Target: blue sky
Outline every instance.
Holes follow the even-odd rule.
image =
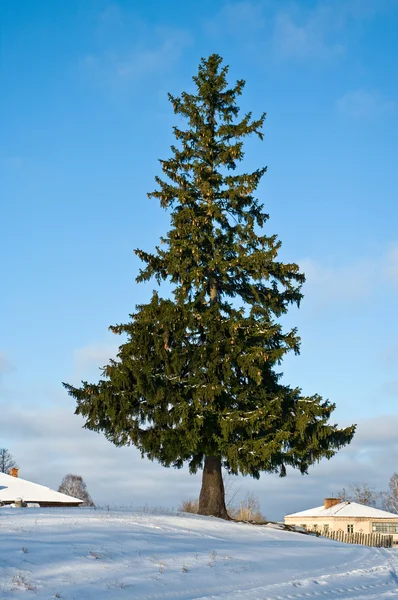
[[[282,259],[298,262],[307,275],[302,307],[289,315],[287,322],[298,326],[302,339],[302,354],[285,360],[285,380],[309,393],[318,393],[336,403],[336,420],[343,425],[358,422],[358,433],[352,445],[331,461],[315,466],[305,478],[291,473],[284,481],[268,474],[259,481],[239,480],[242,490],[257,493],[263,510],[270,518],[321,503],[322,497],[363,479],[380,489],[386,488],[391,474],[397,469],[398,326],[396,316],[398,277],[397,189],[398,89],[396,72],[398,0],[249,1],[149,2],[86,0],[53,1],[7,0],[0,5],[1,36],[0,157],[1,204],[0,237],[2,292],[0,296],[0,445],[9,447],[20,463],[21,476],[55,487],[69,470],[83,475],[97,502],[177,506],[181,498],[197,495],[200,479],[143,461],[133,448],[116,449],[97,434],[80,430],[82,425],[60,383],[98,377],[98,368],[114,355],[119,340],[107,331],[108,325],[124,321],[137,303],[146,300],[155,284],[137,286],[134,281],[139,266],[133,248],[151,250],[168,225],[167,214],[145,194],[154,189],[154,178],[159,172],[158,158],[168,158],[174,117],[166,95],[190,89],[200,58],[217,51],[230,66],[230,79],[244,78],[247,83],[240,107],[258,114],[266,110],[265,141],[248,143],[244,168],[269,167],[258,193],[271,217],[266,229],[282,238]],[[113,472],[118,483],[109,487],[109,472]]]

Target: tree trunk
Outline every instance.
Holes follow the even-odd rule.
[[[199,500],[199,507],[198,514],[217,517],[225,519],[229,519],[225,503],[225,496],[224,487],[221,470],[221,458],[214,456],[206,456],[204,465],[201,490]]]

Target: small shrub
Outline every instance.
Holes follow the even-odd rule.
[[[230,517],[236,520],[243,521],[258,522],[262,522],[266,521],[266,518],[261,512],[258,498],[252,494],[247,494],[244,501],[240,503],[239,508],[233,508],[229,510]]]
[[[217,558],[217,553],[214,549],[210,555],[210,560],[208,564],[208,566],[212,567],[215,563]]]
[[[107,583],[106,587],[109,589],[124,589],[130,586],[122,581],[115,580]]]
[[[26,590],[34,592],[36,591],[36,587],[25,575],[21,574],[18,574],[13,577],[12,582],[13,584],[12,591],[21,590]]]
[[[179,512],[193,513],[196,514],[198,513],[199,505],[199,500],[197,499],[190,499],[188,500],[183,500],[181,504],[178,509]]]
[[[258,523],[262,523],[266,521],[266,517],[261,513],[259,501],[255,495],[248,493],[245,497],[244,501],[240,503],[239,507],[235,507],[228,505],[227,511],[230,518],[234,520],[243,521],[248,521]],[[188,513],[197,514],[199,509],[199,499],[189,499],[181,502],[180,506],[178,507],[178,511]]]

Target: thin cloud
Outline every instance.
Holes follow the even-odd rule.
[[[311,7],[299,2],[292,2],[280,9],[280,4],[275,4],[276,10],[274,25],[273,43],[275,55],[282,60],[326,59],[335,58],[345,54],[350,43],[351,32],[358,23],[370,18],[377,13],[388,10],[393,6],[393,0],[320,0]]]
[[[142,80],[167,72],[173,69],[185,50],[192,42],[191,36],[188,31],[177,28],[154,26],[134,18],[129,13],[123,21],[123,25],[131,20],[131,27],[126,31],[124,26],[119,33],[120,9],[115,7],[109,9],[106,15],[102,14],[100,21],[103,27],[106,23],[107,34],[101,37],[102,51],[87,53],[80,61],[80,69],[84,76],[95,80],[105,87],[126,86],[134,88]],[[119,43],[114,42],[115,35]]]
[[[265,16],[266,8],[271,4],[268,2],[259,3],[248,0],[246,1],[227,2],[213,18],[207,19],[204,23],[204,28],[206,33],[213,36],[226,35],[231,35],[250,36],[257,32],[265,26],[267,22]]]
[[[5,374],[11,371],[12,370],[12,366],[10,361],[6,353],[0,351],[0,377]]]
[[[394,287],[398,285],[398,244],[392,244],[385,253],[372,259],[362,259],[350,264],[334,266],[325,265],[312,259],[304,259],[299,262],[301,269],[306,274],[306,296],[319,308],[325,308],[342,304],[346,305],[371,296],[374,291],[381,286]]]
[[[139,506],[146,504],[152,506],[178,507],[182,499],[199,496],[201,475],[190,476],[186,467],[180,470],[163,468],[158,463],[143,459],[134,447],[117,448],[106,440],[103,435],[83,429],[83,419],[73,414],[74,405],[64,398],[47,407],[33,409],[22,405],[18,406],[0,405],[0,437],[19,462],[22,477],[56,488],[67,471],[83,475],[91,495],[100,504]],[[236,478],[236,483],[241,489],[241,494],[251,491],[258,496],[263,511],[269,518],[280,519],[285,514],[320,504],[323,498],[358,480],[364,480],[381,490],[386,489],[392,470],[390,456],[398,451],[396,432],[398,428],[398,417],[392,414],[384,417],[360,420],[357,433],[351,445],[343,449],[330,461],[323,461],[310,470],[309,475],[303,477],[290,469],[287,478],[283,479],[270,475],[263,475],[259,481],[240,477]]]
[[[118,345],[115,343],[107,343],[93,342],[81,348],[77,349],[74,353],[73,367],[74,367],[72,380],[79,380],[93,373],[93,371],[98,378],[98,369],[100,369],[107,364],[108,364],[110,359],[114,359],[116,357],[118,350]],[[119,337],[119,343],[123,342]]]
[[[114,65],[115,73],[121,78],[133,80],[172,68],[174,64],[181,56],[184,50],[191,42],[191,38],[187,32],[180,30],[164,28],[157,28],[154,36],[156,41],[154,46],[139,46],[133,49],[129,55],[118,57]]]
[[[384,266],[384,275],[387,280],[394,286],[398,286],[398,244],[394,244],[390,249],[386,257],[386,260]]]
[[[313,11],[303,15],[300,11],[296,11],[296,15],[282,11],[276,15],[273,41],[275,53],[277,57],[284,60],[289,59],[299,60],[303,59],[336,56],[343,54],[346,48],[344,43],[337,36],[341,28],[333,24],[334,19],[331,7],[325,6],[319,6]]]
[[[277,0],[244,0],[240,1],[228,1],[211,17],[206,19],[203,24],[205,33],[213,37],[233,36],[246,39],[242,51],[252,48],[252,43],[256,43],[256,52],[271,55],[278,61],[286,61],[303,62],[317,60],[334,60],[346,54],[355,34],[362,25],[376,14],[396,9],[395,0],[319,0],[313,3],[295,1],[281,2]]]
[[[389,381],[385,383],[382,387],[382,392],[387,395],[394,398],[398,399],[398,381],[397,379],[395,380]]]
[[[395,103],[391,100],[385,98],[377,92],[371,92],[364,90],[354,90],[347,93],[337,100],[337,108],[340,113],[347,116],[358,118],[364,118],[368,117],[388,114],[394,111],[395,107]]]
[[[384,348],[380,354],[380,361],[388,367],[395,367],[398,363],[398,344],[394,344],[388,346]]]
[[[320,308],[324,308],[331,305],[352,303],[370,294],[374,286],[374,279],[377,274],[377,263],[374,261],[361,261],[350,265],[338,266],[334,267],[321,264],[313,260],[304,260],[300,262],[300,266],[306,276],[306,297],[310,298],[312,302]]]
[[[273,55],[279,60],[298,60],[328,56],[343,53],[345,46],[339,38],[342,30],[340,12],[335,5],[328,2],[318,2],[313,9],[309,9],[298,2],[282,3],[275,0],[269,0],[262,2],[251,0],[238,2],[227,2],[214,17],[205,21],[204,27],[207,34],[215,36],[238,36],[256,40],[257,48],[262,48],[262,52]]]
[[[97,19],[99,26],[113,26],[120,23],[123,18],[123,12],[121,6],[116,3],[113,3],[108,5],[98,14]]]
[[[75,472],[82,475],[86,481],[90,492],[97,503],[119,505],[132,505],[139,506],[144,504],[168,506],[177,506],[180,500],[197,492],[199,483],[197,477],[190,477],[187,470],[178,471],[161,467],[158,463],[142,459],[138,450],[130,447],[118,448],[106,440],[103,435],[83,429],[84,422],[82,418],[73,414],[75,405],[64,402],[62,407],[53,405],[46,408],[37,408],[33,410],[23,406],[11,408],[7,405],[0,405],[0,410],[3,416],[0,423],[0,437],[18,461],[20,468],[20,476],[56,488],[64,475],[68,472]]]

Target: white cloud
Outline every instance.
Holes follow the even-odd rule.
[[[277,56],[281,59],[292,59],[297,60],[311,58],[319,58],[340,55],[345,52],[345,45],[336,35],[340,28],[335,24],[335,18],[331,8],[326,5],[320,5],[312,11],[305,14],[297,10],[295,14],[284,12],[280,12],[276,15],[274,33],[274,49]]]
[[[395,0],[319,0],[314,4],[299,2],[282,3],[284,8],[280,8],[281,3],[275,3],[276,15],[275,14],[273,43],[276,56],[281,59],[295,60],[329,58],[341,56],[346,52],[349,45],[353,29],[360,23],[370,18],[376,13],[388,10],[393,4]]]
[[[93,368],[100,368],[107,364],[111,358],[115,359],[118,349],[118,344],[103,343],[95,342],[78,349],[74,353],[74,371],[79,374]],[[122,343],[122,341],[119,337],[119,342]]]
[[[226,35],[238,35],[241,37],[250,36],[262,28],[266,25],[265,10],[270,3],[266,2],[261,3],[248,0],[235,2],[227,2],[215,17],[206,20],[204,24],[205,31],[209,34],[215,36]]]
[[[181,470],[163,468],[157,463],[141,458],[139,452],[133,447],[116,448],[101,434],[82,429],[83,419],[73,414],[74,404],[71,399],[67,400],[63,397],[46,408],[20,406],[0,405],[0,438],[16,458],[20,466],[20,476],[56,488],[66,473],[75,472],[83,476],[94,499],[100,504],[139,506],[146,504],[153,506],[177,507],[182,499],[198,496],[200,488],[201,475],[190,476],[186,467]],[[272,475],[263,475],[259,481],[248,478],[237,478],[236,482],[244,496],[250,490],[258,496],[263,512],[270,518],[282,518],[285,513],[321,504],[323,498],[354,482],[366,480],[370,484],[381,490],[386,488],[393,469],[391,465],[391,456],[398,453],[398,418],[395,414],[382,417],[360,420],[355,440],[330,461],[323,461],[310,470],[309,476],[302,476],[290,470],[285,480]]]
[[[391,246],[391,247],[387,254],[385,263],[384,268],[384,276],[392,285],[397,286],[398,284],[398,244],[396,244]]]
[[[298,261],[300,268],[306,275],[306,301],[310,300],[314,304],[320,308],[330,307],[332,305],[346,305],[368,297],[379,287],[384,285],[395,287],[398,283],[398,244],[392,244],[385,253],[377,257],[359,260],[350,264],[332,266],[322,264],[312,259],[305,259]]]
[[[304,476],[290,470],[285,480],[265,476],[263,483],[259,487],[264,489],[266,481],[268,489],[265,499],[272,497],[270,508],[274,515],[279,503],[280,510],[283,514],[321,505],[324,498],[338,493],[341,488],[365,481],[379,492],[387,490],[389,480],[395,468],[390,458],[398,453],[398,441],[396,433],[398,426],[398,415],[384,415],[382,416],[357,420],[357,431],[351,444],[342,449],[330,461],[324,460],[310,469],[308,475]],[[267,513],[267,499],[263,504]]]
[[[345,93],[337,102],[337,109],[341,114],[358,118],[381,115],[390,113],[394,111],[395,105],[393,101],[383,97],[377,92],[371,92],[364,90],[357,90]]]
[[[275,0],[270,0],[259,2],[248,0],[234,2],[227,2],[214,17],[205,21],[205,31],[209,34],[214,36],[227,35],[241,38],[249,38],[256,37],[256,42],[261,46],[267,39],[271,38],[275,55],[280,59],[300,59],[314,56],[318,58],[322,55],[337,54],[341,53],[344,49],[339,43],[330,39],[335,30],[336,12],[329,2],[317,4],[314,9],[309,9],[297,2],[282,3]]]
[[[237,39],[245,39],[245,49],[252,48],[251,41],[256,43],[255,53],[273,54],[278,60],[299,60],[312,58],[316,59],[343,54],[345,48],[345,42],[342,37],[344,30],[345,20],[341,15],[341,2],[337,0],[324,0],[318,2],[312,8],[304,3],[296,2],[279,2],[275,0],[265,0],[261,2],[252,0],[225,3],[216,15],[206,20],[204,26],[206,33],[215,36],[233,36]],[[340,4],[336,8],[336,1]]]
[[[252,41],[256,46],[255,52],[271,55],[267,40],[271,40],[271,51],[278,60],[300,61],[332,59],[344,55],[352,42],[364,22],[380,12],[386,12],[391,8],[396,7],[395,0],[318,0],[314,2],[301,2],[297,0],[284,1],[276,0],[248,0],[230,1],[223,4],[219,11],[204,21],[204,31],[213,37],[235,36],[236,40],[245,40],[242,50],[253,50]]]
[[[4,374],[10,372],[8,371],[12,370],[12,366],[8,357],[5,353],[0,351],[0,377]]]
[[[134,86],[141,80],[168,72],[173,69],[187,47],[191,44],[191,37],[188,31],[170,27],[153,26],[134,17],[134,15],[122,13],[121,9],[116,7],[110,7],[108,11],[100,16],[101,26],[107,25],[107,31],[111,30],[112,34],[109,41],[107,35],[102,36],[102,51],[89,53],[81,59],[80,66],[81,70],[85,76],[90,76],[105,86]],[[131,27],[126,29],[125,25],[131,21]],[[113,42],[116,35],[118,43]],[[119,30],[120,22],[124,26]]]
[[[337,302],[346,304],[357,300],[370,292],[373,288],[375,275],[377,277],[377,266],[376,262],[370,261],[362,261],[349,265],[335,267],[322,265],[316,261],[310,260],[303,260],[299,262],[301,270],[306,274],[306,286],[313,288],[311,292],[307,292],[309,297],[320,306]]]
[[[19,463],[21,477],[57,488],[63,476],[69,472],[81,474],[87,483],[90,492],[97,503],[106,503],[141,506],[147,504],[154,506],[177,506],[181,498],[197,494],[198,482],[197,477],[190,477],[186,469],[182,471],[166,469],[155,463],[142,459],[138,451],[130,447],[118,448],[106,440],[103,435],[83,429],[83,419],[73,414],[74,410],[74,401],[65,399],[45,408],[10,407],[9,405],[0,405],[0,438]]]
[[[122,9],[120,5],[116,3],[110,3],[99,13],[98,18],[98,22],[99,26],[111,26],[119,23],[123,18],[123,13]]]
[[[0,352],[0,373],[4,372],[4,371],[6,368],[7,360],[5,354],[2,352]]]
[[[382,387],[382,392],[394,398],[398,399],[398,381],[397,379],[395,380],[389,381],[385,383]]]
[[[398,362],[398,344],[396,343],[383,348],[380,354],[381,361],[388,367],[394,367],[395,369]]]
[[[155,30],[153,38],[155,42],[153,46],[140,45],[132,49],[131,53],[117,58],[114,65],[115,71],[118,77],[131,79],[135,80],[142,77],[161,72],[170,70],[182,54],[184,49],[190,44],[191,39],[188,33],[182,30],[172,29],[162,27]]]
[[[362,33],[364,21],[371,19],[377,13],[386,12],[394,6],[395,0],[318,0],[314,2],[301,2],[297,0],[246,0],[236,1],[230,0],[223,4],[217,13],[204,21],[204,31],[214,37],[233,36],[238,40],[245,40],[241,51],[254,52],[258,55],[273,56],[278,60],[289,61],[330,60],[346,55],[352,40]]]

